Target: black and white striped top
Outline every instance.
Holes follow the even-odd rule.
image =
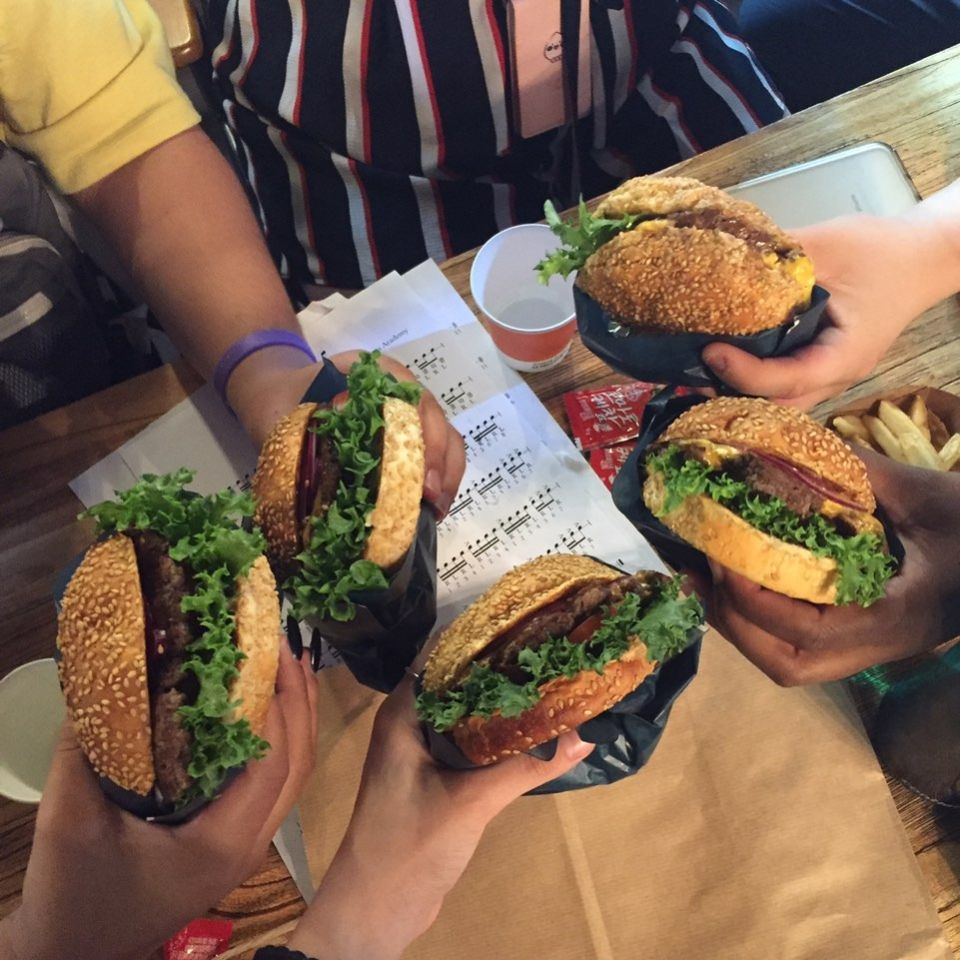
[[[513,130],[505,0],[210,0],[215,78],[250,181],[258,201],[270,248],[285,275],[298,282],[358,288],[393,270],[405,270],[429,257],[440,260],[477,245],[510,224],[541,219],[544,200],[549,196],[567,206],[576,199],[559,189],[555,160],[560,130],[523,140]],[[738,38],[730,12],[717,0],[590,0],[593,111],[577,125],[581,193],[591,197],[638,173],[651,172],[785,116],[786,107],[749,48]]]

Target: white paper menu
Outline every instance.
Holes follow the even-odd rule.
[[[502,362],[486,331],[433,262],[428,261],[403,276],[392,274],[350,299],[335,297],[310,306],[300,314],[304,332],[317,353],[379,348],[406,364],[426,388],[432,391],[466,441],[467,467],[460,491],[438,533],[438,619],[443,624],[510,568],[543,552],[583,552],[628,568],[664,569],[649,545],[617,511],[605,487],[525,382]],[[160,473],[187,466],[197,471],[193,488],[205,493],[228,486],[247,489],[257,459],[253,445],[207,385],[73,481],[70,486],[86,506],[109,498],[147,472]]]

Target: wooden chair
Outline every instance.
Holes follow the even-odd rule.
[[[177,68],[183,68],[196,62],[204,51],[199,22],[190,0],[149,0],[165,29],[174,63]]]

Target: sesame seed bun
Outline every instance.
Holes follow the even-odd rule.
[[[425,473],[425,447],[419,413],[415,407],[397,398],[386,398],[382,413],[384,421],[383,442],[376,504],[369,518],[370,531],[363,556],[384,569],[391,569],[399,563],[407,553],[416,533]]]
[[[84,754],[97,774],[144,798],[152,793],[156,781],[147,668],[145,612],[134,540],[124,535],[115,535],[90,547],[70,581],[63,596],[58,625],[59,672],[68,711]],[[242,701],[225,722],[246,718],[255,734],[261,734],[276,680],[280,642],[280,610],[275,580],[265,557],[260,556],[237,586],[235,643],[245,655],[229,691],[230,700]]]
[[[591,670],[582,671],[571,678],[561,677],[539,687],[541,698],[537,704],[516,717],[506,718],[498,714],[485,718],[474,716],[464,718],[451,731],[455,743],[470,761],[479,765],[486,765],[530,749],[569,731],[613,706],[638,687],[657,665],[646,660],[644,646],[639,642],[620,658],[609,663],[600,674]]]
[[[386,398],[382,410],[384,423],[376,502],[368,520],[370,530],[362,556],[386,570],[395,567],[407,553],[415,538],[425,474],[425,449],[419,412],[415,406],[397,398]],[[302,549],[302,538],[297,521],[297,500],[302,448],[310,420],[319,404],[301,404],[292,413],[278,421],[262,447],[251,486],[256,502],[255,521],[267,538],[269,555],[280,570],[286,572]]]
[[[424,668],[423,686],[426,691],[439,692],[453,688],[465,676],[475,658],[497,638],[534,613],[586,584],[617,580],[622,573],[590,558],[576,555],[548,555],[534,559],[510,571],[459,616],[442,633]],[[539,686],[540,700],[518,716],[465,717],[450,730],[454,741],[470,762],[483,766],[529,749],[554,738],[612,707],[638,686],[657,666],[647,659],[642,637],[637,637],[622,657],[607,664],[602,673],[587,669],[572,677],[557,678]]]
[[[297,521],[297,500],[301,453],[308,424],[319,404],[305,403],[298,406],[293,412],[279,420],[274,426],[261,449],[252,483],[252,490],[256,503],[254,521],[268,541],[271,558],[281,567],[289,565],[301,550],[300,532]]]
[[[240,701],[230,720],[246,719],[255,735],[262,735],[268,710],[275,688],[282,635],[280,627],[280,605],[276,582],[266,557],[260,556],[255,561],[246,575],[238,580],[235,613],[235,643],[245,657],[238,666],[238,675],[230,685],[230,701]]]
[[[759,530],[706,495],[687,497],[677,508],[667,513],[661,513],[666,493],[662,475],[654,473],[647,477],[643,490],[644,501],[664,525],[694,547],[724,566],[760,585],[783,595],[819,604],[833,604],[836,599],[836,586],[839,572],[836,561],[831,558],[817,556],[807,549],[775,538]]]
[[[620,233],[591,255],[579,272],[577,284],[603,308],[623,322],[670,333],[752,334],[781,325],[809,305],[814,279],[814,267],[801,248],[752,203],[736,200],[721,190],[687,178],[641,177],[626,182],[602,201],[597,209],[598,215],[618,218],[630,213],[656,216]],[[697,218],[719,218],[723,224],[696,226]],[[675,220],[678,214],[693,218],[693,224]]]
[[[62,601],[58,625],[59,673],[68,711],[82,749],[95,771],[125,789],[144,796],[151,792],[155,780],[147,678],[144,611],[134,544],[126,536],[114,536],[91,547],[68,585]]]
[[[866,512],[874,513],[876,502],[864,464],[838,436],[803,412],[758,398],[738,397],[723,397],[696,405],[672,422],[659,437],[658,445],[683,440],[708,440],[717,444],[727,444],[755,449],[782,458],[839,487],[846,498]]]

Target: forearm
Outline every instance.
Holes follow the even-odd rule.
[[[80,207],[98,226],[171,338],[199,373],[209,378],[224,350],[244,335],[265,328],[279,328],[299,333],[300,327],[245,196],[230,167],[198,127],[160,145],[75,197]],[[249,381],[278,376],[309,363],[307,356],[291,348],[271,348],[242,362],[231,379],[228,396],[243,420],[255,415],[244,408],[246,393],[256,393],[261,406],[264,390],[248,391]],[[255,416],[270,419],[271,411],[257,410]]]
[[[299,922],[288,943],[289,948],[325,960],[398,960],[411,942],[428,928],[436,917],[443,899],[442,895],[411,872],[393,871],[388,858],[377,864],[371,863],[369,856],[356,849],[348,833],[306,913]]]
[[[17,922],[17,912],[15,912],[0,920],[0,957],[4,960],[21,960],[21,954],[18,946],[16,942],[15,930],[14,928]]]
[[[913,233],[916,246],[903,252],[913,263],[912,275],[903,277],[904,282],[913,285],[917,293],[919,312],[960,291],[960,179],[924,200],[901,217]]]

